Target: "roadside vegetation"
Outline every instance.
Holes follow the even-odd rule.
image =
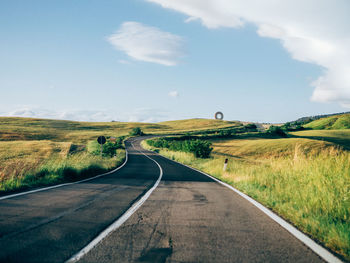
[[[278,136],[266,137],[269,132],[254,136],[245,134],[228,138],[214,138],[208,141],[212,143],[213,150],[209,159],[199,158],[192,154],[184,151],[175,151],[168,147],[161,147],[150,140],[143,142],[144,147],[153,150],[157,150],[160,154],[177,161],[196,168],[212,175],[234,186],[276,212],[287,220],[291,222],[301,230],[319,241],[348,260],[350,260],[350,153],[345,147],[350,144],[350,130],[336,131],[310,131],[306,130]],[[225,158],[229,159],[227,170],[223,172],[223,166]],[[343,144],[338,144],[333,141],[336,137]]]
[[[195,157],[200,158],[209,158],[211,152],[213,148],[211,147],[211,143],[207,141],[196,139],[197,140],[191,139],[187,140],[180,137],[176,137],[178,138],[163,138],[151,140],[148,140],[148,144],[151,146],[158,148],[166,148],[173,151],[180,151],[194,154]]]
[[[125,150],[120,148],[114,152],[113,157],[109,155],[103,158],[96,154],[91,152],[82,145],[75,145],[69,142],[53,142],[44,140],[42,141],[22,141],[0,142],[0,194],[4,193],[60,183],[74,181],[86,178],[109,171],[118,166],[125,160]]]

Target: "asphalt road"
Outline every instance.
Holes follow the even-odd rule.
[[[323,262],[320,258],[298,240],[250,203],[232,191],[200,173],[140,148],[138,139],[133,142],[136,149],[144,152],[159,163],[163,170],[163,179],[146,202],[120,227],[108,236],[82,258],[79,262],[298,262]],[[127,142],[129,157],[127,164],[115,173],[86,182],[4,200],[0,200],[0,262],[63,262],[84,247],[103,230],[119,217],[155,183],[159,176],[159,168],[154,162],[137,151]]]

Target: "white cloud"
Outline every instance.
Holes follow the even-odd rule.
[[[177,98],[179,95],[178,91],[171,91],[167,94],[171,97]]]
[[[115,48],[124,52],[130,57],[136,60],[156,63],[168,66],[172,66],[177,64],[179,59],[184,56],[183,49],[184,41],[182,37],[166,32],[164,32],[155,27],[147,26],[137,22],[124,22],[117,32],[108,37],[108,40]]]
[[[258,27],[257,32],[260,36],[279,39],[284,48],[289,52],[294,59],[318,65],[324,68],[324,74],[310,84],[315,87],[311,100],[321,102],[338,102],[345,107],[350,106],[350,17],[350,2],[346,0],[288,0],[282,1],[268,0],[151,0],[147,1],[160,4],[163,8],[171,8],[189,16],[186,22],[197,20],[209,28],[229,27],[234,28],[242,27],[246,23],[253,23]]]
[[[131,64],[131,62],[127,60],[119,59],[121,60],[118,60],[119,63],[124,64]]]
[[[21,106],[17,108],[10,111],[4,112],[0,112],[0,116],[20,117],[43,118],[65,120],[81,121],[98,122],[108,122],[113,120],[118,121],[143,122],[157,122],[161,121],[168,120],[169,116],[169,112],[161,109],[147,108],[138,108],[133,110],[129,112],[119,112],[111,110],[51,110],[39,107],[33,106]]]
[[[163,121],[168,120],[169,116],[169,112],[161,109],[149,108],[138,108],[126,113],[122,114],[121,117],[124,120],[130,122],[147,122],[149,123]]]

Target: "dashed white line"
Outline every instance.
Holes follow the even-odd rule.
[[[144,155],[151,160],[156,163],[160,170],[160,174],[156,182],[152,187],[152,188],[147,191],[142,197],[142,198],[135,203],[119,218],[107,228],[103,231],[94,239],[86,246],[77,253],[65,262],[67,263],[71,263],[76,262],[78,261],[104,239],[112,232],[116,230],[118,228],[132,215],[137,211],[137,209],[141,207],[144,202],[148,199],[151,194],[156,188],[161,180],[163,173],[163,171],[159,163],[144,153],[140,151],[135,148],[132,142],[131,143],[131,144],[135,150],[139,152]]]

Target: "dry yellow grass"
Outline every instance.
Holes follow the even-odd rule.
[[[26,173],[35,171],[38,167],[42,165],[50,159],[59,159],[63,160],[67,157],[71,143],[69,142],[56,142],[41,140],[43,141],[0,141],[0,183],[14,176],[20,176]]]
[[[315,154],[319,153],[323,149],[331,146],[336,147],[333,143],[303,138],[290,138],[270,139],[252,138],[247,139],[229,140],[213,140],[213,154],[221,154],[233,157],[240,158],[250,158],[254,159],[259,158],[263,159],[266,158],[273,158],[287,156],[291,156],[294,154],[296,146],[302,148],[303,152],[310,154]]]
[[[230,127],[239,125],[241,123],[237,121],[226,121],[210,119],[203,119],[197,118],[199,119],[191,119],[183,120],[171,121],[161,122],[158,124],[163,125],[163,131],[162,132],[166,131],[173,132],[200,131],[198,130],[214,129]]]
[[[166,134],[167,133],[182,132],[220,128],[228,127],[238,125],[238,122],[231,122],[215,120],[199,119],[172,121],[160,123],[143,123],[121,122],[82,122],[42,119],[6,117],[0,117],[0,141],[29,140],[48,140],[60,142],[65,141],[76,143],[87,143],[87,141],[96,139],[99,135],[110,136],[120,136],[127,135],[135,127],[140,127],[146,133]]]

